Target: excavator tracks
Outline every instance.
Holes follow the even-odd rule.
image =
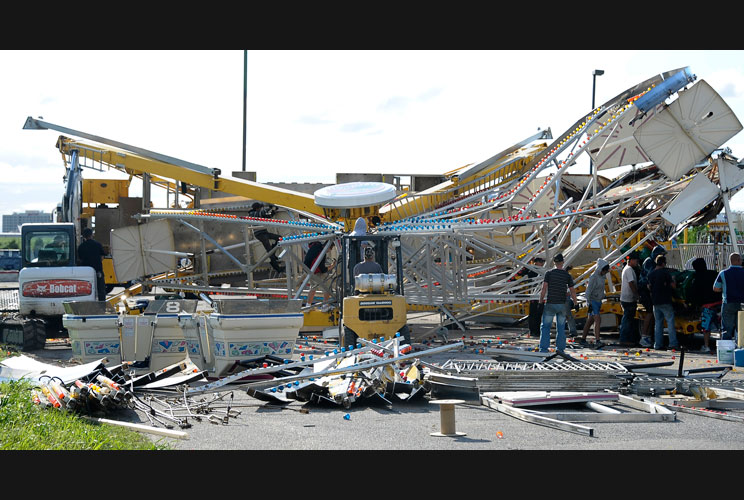
[[[45,323],[41,320],[35,319],[22,319],[16,316],[12,316],[0,320],[0,343],[16,346],[24,351],[43,349],[45,345],[47,335]]]

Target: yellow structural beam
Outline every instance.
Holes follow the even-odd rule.
[[[429,211],[442,204],[449,202],[462,196],[468,196],[512,181],[525,173],[535,158],[547,148],[546,142],[534,145],[520,148],[494,160],[488,165],[469,173],[467,170],[458,174],[453,174],[450,179],[425,191],[401,197],[380,211],[380,218],[385,222],[402,219],[420,214]]]
[[[188,185],[200,187],[262,201],[301,211],[322,215],[325,211],[316,205],[311,195],[242,179],[225,178],[157,160],[148,158],[114,148],[88,144],[61,136],[58,146],[62,153],[69,154],[76,149],[80,157],[105,164],[109,167],[128,174],[139,176],[145,174],[179,181]]]

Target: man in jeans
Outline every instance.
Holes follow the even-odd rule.
[[[736,252],[729,255],[730,267],[720,272],[713,286],[714,292],[722,292],[721,323],[722,331],[721,340],[736,340],[735,334],[737,331],[738,313],[744,300],[744,268],[742,268],[742,256]]]
[[[676,283],[666,267],[666,255],[660,255],[655,259],[656,267],[648,276],[649,285],[653,306],[655,325],[654,350],[664,350],[664,332],[663,328],[664,320],[666,320],[669,339],[669,349],[679,349],[679,344],[676,336],[675,323],[675,319],[672,296],[673,292],[676,287]]]
[[[542,311],[543,313],[541,301],[536,300],[531,300],[529,303],[528,325],[530,333],[530,337],[538,338],[540,334]],[[538,276],[538,273],[525,267],[520,273],[528,278],[534,278]],[[533,265],[538,266],[543,266],[545,261],[540,257],[535,257],[533,260]]]
[[[628,256],[628,261],[621,274],[621,284],[620,301],[623,311],[619,332],[619,342],[625,346],[635,346],[638,340],[638,329],[635,318],[637,309],[637,305],[639,298],[638,281],[635,269],[639,263],[639,254],[633,250]]]
[[[563,267],[564,258],[560,252],[553,259],[556,267],[545,274],[540,296],[540,304],[544,303],[539,348],[540,352],[549,352],[551,327],[554,317],[556,321],[556,351],[564,352],[566,344],[565,327],[566,323],[565,316],[565,309],[566,295],[568,290],[574,303],[578,304],[575,291],[573,278]]]

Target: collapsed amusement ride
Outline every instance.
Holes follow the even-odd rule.
[[[419,191],[403,190],[386,182],[352,182],[323,187],[309,194],[238,178],[222,177],[219,171],[28,117],[24,128],[61,131],[57,144],[66,164],[66,194],[56,222],[77,224],[73,237],[79,242],[80,222],[94,228],[96,239],[110,247],[111,257],[104,260],[110,293],[100,313],[122,306],[137,309],[137,294],[159,289],[174,298],[192,298],[210,305],[214,321],[203,328],[216,330],[230,316],[255,314],[236,305],[253,301],[290,304],[279,308],[302,330],[338,331],[342,342],[406,333],[405,312],[431,310],[445,327],[466,329],[467,322],[517,323],[526,317],[530,301],[538,298],[543,275],[548,269],[532,263],[537,255],[548,262],[561,251],[580,291],[590,276],[598,257],[610,263],[607,286],[610,293],[619,292],[619,269],[630,252],[650,253],[652,246],[667,245],[689,227],[705,224],[729,207],[729,200],[744,184],[744,164],[721,146],[743,128],[738,119],[716,91],[685,68],[664,72],[636,85],[587,113],[556,139],[548,128],[482,161],[442,175],[441,182]],[[108,192],[115,183],[82,178],[82,168],[117,170],[143,182],[142,200]],[[30,333],[26,321],[44,319],[40,311],[24,312],[21,274],[17,334],[7,325],[5,338],[24,335],[24,342],[55,334],[46,325]],[[384,271],[378,283],[370,275],[361,287],[352,269],[363,257],[365,246],[371,246]],[[151,186],[165,187],[175,203],[187,198],[190,208],[157,208],[150,205]],[[81,298],[56,297],[65,315],[73,321]],[[280,236],[275,247],[263,247],[254,233],[263,228]],[[272,218],[248,215],[255,201],[276,207]],[[590,175],[567,172],[585,154],[593,167]],[[312,242],[321,244],[320,259],[308,265],[304,258]],[[280,275],[267,266],[273,255],[285,265]],[[608,179],[603,172],[625,166],[621,175]],[[126,342],[126,325],[119,321],[119,341]],[[367,227],[361,234],[352,231],[361,217]],[[316,272],[325,256],[327,272]]]

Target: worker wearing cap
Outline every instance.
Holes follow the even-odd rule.
[[[540,295],[540,301],[543,305],[543,312],[539,348],[540,352],[549,352],[550,340],[550,330],[554,317],[556,321],[556,351],[561,352],[565,351],[566,341],[565,329],[566,325],[565,310],[566,293],[570,292],[571,298],[578,309],[578,305],[572,276],[563,267],[564,259],[563,254],[559,253],[552,259],[556,267],[545,273],[544,279]]]
[[[638,301],[640,297],[639,293],[637,276],[635,268],[639,265],[639,254],[633,250],[628,256],[628,261],[621,274],[621,284],[620,301],[623,312],[619,332],[619,341],[621,345],[632,346],[636,345],[638,338],[638,330],[635,319]]]
[[[375,249],[369,245],[364,248],[364,261],[357,263],[353,269],[353,275],[357,276],[361,274],[375,274],[384,273],[384,272],[380,264],[375,261]]]

